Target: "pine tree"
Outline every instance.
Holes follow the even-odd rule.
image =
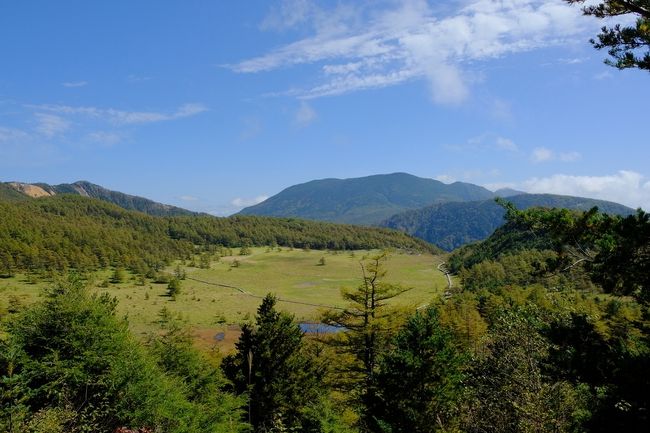
[[[343,310],[327,312],[323,319],[324,323],[347,329],[330,341],[344,354],[351,358],[342,369],[338,382],[340,386],[349,390],[360,416],[359,423],[362,431],[369,431],[373,429],[374,422],[368,409],[375,403],[375,378],[378,357],[387,347],[391,332],[394,327],[395,311],[389,308],[386,302],[407,290],[397,285],[390,284],[382,281],[386,274],[383,264],[389,258],[388,253],[385,251],[361,263],[363,277],[362,282],[354,291],[343,291],[342,296],[351,304]]]
[[[223,368],[226,375],[232,382],[237,393],[248,395],[247,418],[256,432],[270,431],[280,425],[301,431],[305,409],[314,401],[318,400],[318,388],[322,378],[322,374],[305,354],[302,341],[303,333],[289,314],[275,310],[276,298],[269,294],[263,300],[257,312],[255,325],[244,324],[240,338],[236,345],[237,352],[224,359]]]
[[[637,68],[650,71],[650,0],[604,0],[597,4],[591,2],[582,9],[584,14],[594,16],[601,19],[626,15],[631,16],[635,20],[628,20],[626,25],[617,24],[612,27],[603,26],[596,42],[593,38],[591,42],[596,49],[608,49],[608,53],[613,59],[606,59],[605,63],[620,69]],[[585,0],[564,0],[569,3],[585,3]],[[634,25],[629,25],[632,21]]]
[[[426,433],[444,431],[449,431],[458,426],[458,413],[463,392],[462,388],[464,356],[457,350],[452,334],[441,326],[437,312],[433,307],[412,316],[394,339],[394,348],[380,359],[378,372],[376,376],[377,404],[372,409],[373,416],[382,430],[397,433]]]

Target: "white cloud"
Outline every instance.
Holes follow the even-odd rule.
[[[580,176],[560,174],[542,178],[532,178],[522,183],[522,187],[527,191],[533,193],[550,193],[579,196],[608,200],[624,204],[633,208],[640,207],[650,210],[650,180],[644,175],[631,171],[620,170],[616,174],[601,176]]]
[[[294,120],[297,126],[301,127],[305,127],[312,123],[317,118],[317,114],[315,110],[308,104],[304,101],[302,101],[298,109],[295,114]]]
[[[453,177],[453,176],[446,174],[442,174],[435,176],[434,179],[444,183],[451,183],[456,182],[456,178]]]
[[[401,0],[382,3],[383,7],[374,2],[360,3],[345,7],[340,5],[327,9],[305,0],[285,0],[278,9],[273,10],[261,25],[265,29],[284,29],[299,26],[311,28],[311,35],[256,57],[244,60],[228,67],[239,73],[255,73],[304,64],[318,64],[322,73],[317,84],[305,90],[293,90],[288,93],[304,98],[310,98],[341,94],[364,89],[390,86],[414,79],[428,80],[433,102],[445,104],[459,104],[469,95],[469,81],[464,71],[466,64],[563,43],[571,36],[582,31],[583,23],[580,10],[560,0],[478,0],[456,3],[460,8],[452,13],[439,13],[444,8],[433,9],[426,0]]]
[[[511,139],[500,136],[495,136],[493,133],[487,132],[480,135],[469,138],[464,144],[447,144],[443,146],[448,149],[459,152],[495,151],[516,152],[518,151],[518,145]]]
[[[240,208],[251,206],[262,202],[269,198],[269,197],[265,195],[261,195],[254,198],[236,198],[231,201],[231,205],[235,207]]]
[[[534,149],[532,153],[531,158],[536,163],[549,161],[553,159],[554,157],[553,153],[550,149],[543,147],[539,147]]]
[[[294,27],[307,21],[316,10],[315,5],[309,0],[283,0],[277,8],[272,9],[268,16],[264,19],[260,27],[264,30],[285,30]]]
[[[496,141],[496,145],[497,149],[515,152],[519,149],[515,142],[510,139],[502,137],[497,137]]]
[[[559,59],[559,62],[564,64],[571,65],[580,64],[588,60],[588,57],[575,57],[573,58],[567,58]]]
[[[563,162],[572,162],[576,161],[580,159],[582,155],[578,152],[573,151],[557,153],[545,147],[539,147],[534,149],[531,155],[531,160],[536,163],[548,162],[556,160]]]
[[[85,116],[109,122],[113,124],[120,125],[143,124],[174,120],[193,116],[201,113],[207,111],[207,107],[201,104],[195,103],[190,103],[179,106],[174,112],[168,113],[148,111],[128,111],[109,108],[57,105],[43,105],[29,106],[32,108],[62,115],[74,115]]]
[[[47,113],[36,113],[35,115],[37,122],[36,131],[40,134],[48,138],[50,138],[63,133],[70,128],[70,122],[59,116]]]
[[[83,87],[87,85],[89,83],[86,81],[78,81],[74,82],[66,82],[62,83],[63,86],[69,88],[74,88]]]

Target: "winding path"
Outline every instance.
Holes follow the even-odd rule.
[[[445,266],[446,262],[442,262],[438,265],[437,269],[445,275],[447,279],[448,285],[448,290],[451,290],[452,286],[451,274],[447,268]]]

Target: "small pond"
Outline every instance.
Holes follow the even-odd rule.
[[[345,328],[339,326],[335,326],[322,323],[307,322],[303,322],[298,324],[302,331],[307,334],[328,334],[340,332],[344,330]]]

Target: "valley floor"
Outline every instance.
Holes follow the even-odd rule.
[[[110,278],[111,270],[95,273],[93,285],[98,292],[106,292],[118,299],[118,312],[127,316],[132,331],[138,335],[145,336],[156,330],[160,311],[164,308],[183,317],[192,328],[200,346],[206,349],[217,347],[226,352],[231,349],[239,334],[238,324],[253,317],[262,297],[270,292],[279,297],[278,308],[294,314],[299,321],[318,321],[323,311],[330,307],[344,307],[346,303],[341,296],[341,289],[358,287],[362,277],[361,260],[372,255],[378,251],[352,251],[341,252],[279,248],[250,248],[250,255],[238,255],[239,249],[233,249],[233,255],[222,257],[217,261],[213,260],[208,269],[189,266],[180,262],[168,267],[166,271],[172,274],[178,265],[185,273],[180,295],[174,300],[167,295],[167,284],[157,284],[148,280],[142,286],[129,274],[123,284],[100,284]],[[384,281],[412,289],[391,300],[395,304],[413,310],[443,293],[447,285],[446,277],[436,268],[445,259],[441,256],[394,252],[386,264],[387,274]],[[0,310],[9,307],[11,303],[28,304],[38,299],[45,287],[51,285],[51,281],[28,281],[27,277],[20,274],[13,278],[0,280]]]

